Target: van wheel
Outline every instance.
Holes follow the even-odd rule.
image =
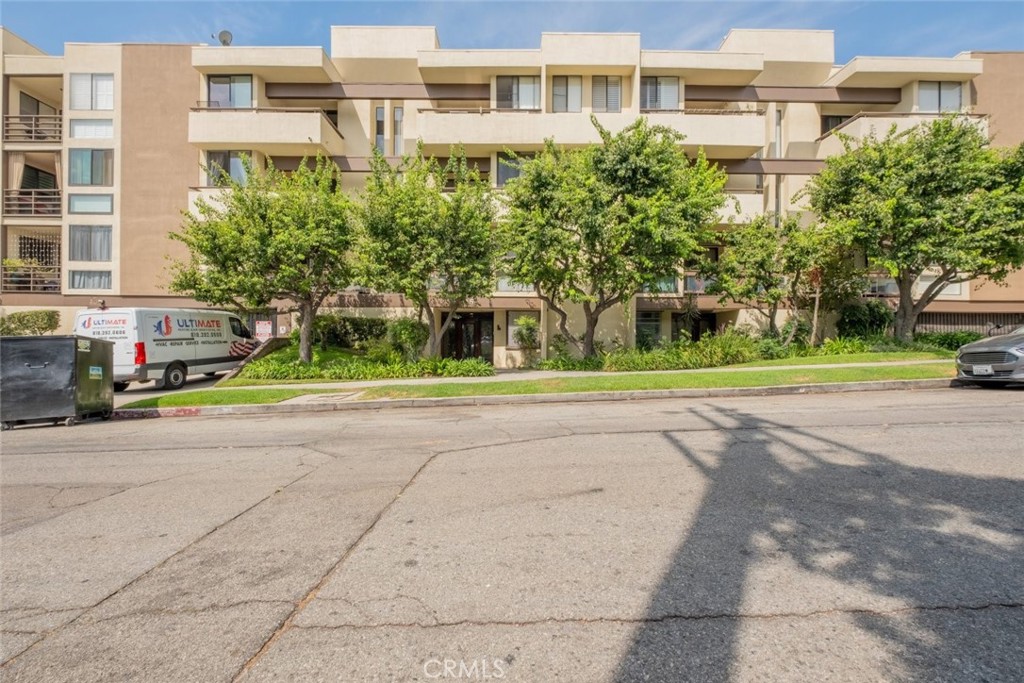
[[[118,393],[124,391],[128,388],[129,384],[128,382],[113,382],[113,391]]]
[[[163,388],[173,390],[177,390],[181,388],[185,385],[187,378],[187,367],[182,363],[176,362],[169,365],[166,369],[163,378]]]

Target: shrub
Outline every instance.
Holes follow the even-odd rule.
[[[603,369],[603,359],[599,356],[594,356],[586,358],[577,358],[566,355],[563,356],[557,355],[554,357],[540,361],[538,367],[543,370],[574,371],[599,371]]]
[[[792,354],[793,348],[783,346],[781,341],[776,337],[766,336],[757,341],[757,353],[763,359],[770,360],[784,358],[788,357]]]
[[[325,349],[331,346],[343,348],[357,348],[370,341],[384,338],[387,332],[388,320],[381,318],[368,318],[345,316],[338,313],[326,313],[316,316],[314,322],[314,341]]]
[[[790,344],[801,346],[806,346],[810,344],[811,326],[810,322],[802,316],[788,319],[781,329],[780,339],[784,341],[790,338],[790,334],[793,334]],[[792,332],[795,325],[796,331]]]
[[[363,347],[365,351],[364,357],[367,362],[380,364],[390,364],[399,363],[404,360],[402,354],[388,341],[384,339],[376,339],[364,343]]]
[[[948,332],[940,332],[922,333],[914,335],[914,341],[935,346],[952,351],[956,351],[959,347],[984,338],[983,334],[973,331],[963,330]]]
[[[531,315],[524,315],[515,319],[516,328],[513,333],[513,339],[520,349],[527,350],[533,350],[539,348],[539,320],[535,317]]]
[[[60,327],[60,316],[59,311],[53,310],[16,311],[0,318],[0,334],[11,336],[40,335],[55,332]]]
[[[872,344],[864,339],[853,337],[838,337],[827,339],[817,350],[817,355],[837,355],[863,353],[868,352],[872,350]]]
[[[429,330],[426,324],[416,318],[402,318],[387,323],[386,338],[391,347],[405,360],[411,362],[418,359],[429,338]]]
[[[242,371],[241,377],[247,379],[278,380],[368,380],[436,376],[447,377],[490,376],[494,375],[494,368],[486,362],[479,359],[458,360],[449,358],[437,359],[421,359],[414,362],[406,362],[387,342],[379,341],[372,347],[387,349],[381,356],[384,360],[376,361],[369,358],[370,353],[365,357],[352,357],[323,361],[314,353],[314,362],[305,365],[292,358],[293,354],[277,352],[248,364]]]
[[[895,319],[895,314],[888,304],[881,300],[874,299],[866,301],[856,301],[845,304],[839,309],[839,316],[837,322],[837,332],[840,337],[858,337],[867,338],[884,334],[893,323]]]
[[[746,334],[731,328],[718,334],[703,337],[696,343],[683,342],[661,346],[650,351],[644,351],[640,349],[624,349],[611,352],[604,357],[603,369],[607,371],[642,371],[708,368],[747,362],[759,359],[758,342]]]

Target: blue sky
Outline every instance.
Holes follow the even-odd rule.
[[[872,0],[657,2],[543,2],[536,0],[439,0],[418,2],[358,1],[289,2],[261,0],[190,2],[145,1],[123,2],[53,2],[46,0],[4,0],[0,6],[0,23],[49,53],[62,53],[64,42],[212,42],[211,35],[224,28],[233,32],[236,45],[328,45],[330,25],[436,25],[444,48],[536,48],[542,31],[640,31],[645,49],[715,49],[729,28],[808,28],[836,30],[836,62],[843,63],[857,55],[905,55],[950,56],[965,50],[1024,50],[1024,0],[984,2],[931,1],[887,2]]]

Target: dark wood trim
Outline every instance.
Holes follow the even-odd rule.
[[[448,100],[490,100],[490,87],[489,83],[473,84],[447,83],[332,83],[325,84],[314,83],[267,83],[264,88],[268,99],[351,100],[355,99]]]
[[[881,87],[861,88],[756,86],[686,85],[684,95],[687,102],[715,101],[738,102],[848,103],[853,104],[897,104],[901,101],[902,93],[900,88],[887,88]]]
[[[824,168],[825,161],[816,159],[765,159],[749,158],[740,160],[733,159],[717,160],[711,160],[731,175],[814,175],[818,173]]]
[[[331,158],[342,172],[369,173],[371,157],[336,156]],[[272,156],[273,163],[276,168],[283,171],[294,171],[301,161],[301,157],[289,156]],[[468,157],[467,161],[470,166],[476,166],[479,172],[485,174],[490,172],[490,157]],[[402,160],[398,157],[385,157],[392,166],[397,166]],[[448,157],[436,157],[442,165],[447,162]],[[316,160],[307,158],[307,164],[314,164]]]

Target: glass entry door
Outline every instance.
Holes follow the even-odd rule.
[[[442,344],[442,356],[459,359],[472,358],[479,358],[493,364],[493,337],[494,313],[456,313],[454,319],[446,332]]]

